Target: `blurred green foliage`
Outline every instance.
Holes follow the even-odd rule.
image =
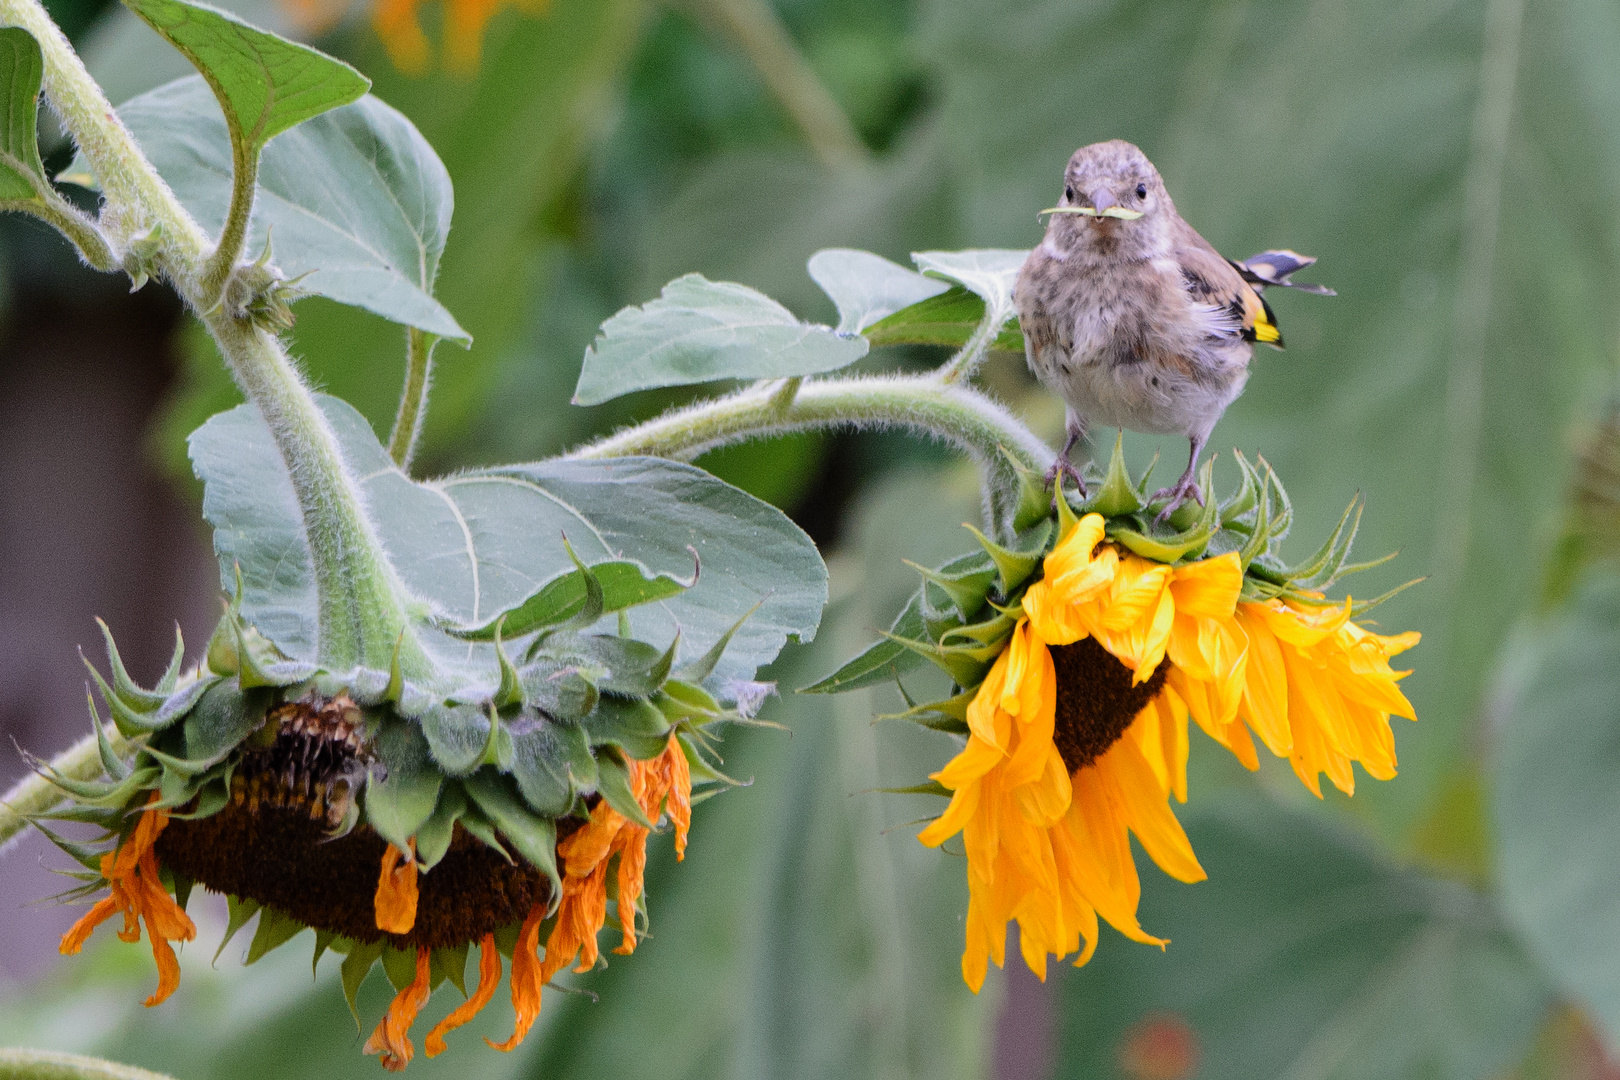
[[[1562,522],[1569,440],[1614,377],[1620,231],[1620,9],[1599,0],[1231,0],[1173,5],[1111,0],[782,0],[781,17],[874,154],[868,165],[835,172],[820,165],[737,48],[682,5],[625,0],[556,0],[546,16],[498,15],[477,78],[399,76],[359,24],[321,41],[377,80],[376,93],[414,118],[449,166],[459,202],[438,294],[476,338],[471,350],[441,346],[424,456],[428,469],[542,456],[687,397],[655,390],[584,410],[565,404],[599,322],[687,271],[760,288],[806,318],[832,318],[803,263],[819,247],[861,246],[902,262],[910,250],[1033,245],[1068,154],[1095,138],[1130,138],[1159,164],[1184,216],[1228,255],[1286,245],[1315,255],[1339,298],[1277,297],[1290,351],[1257,355],[1251,387],[1216,431],[1215,446],[1259,450],[1287,481],[1306,537],[1324,533],[1354,490],[1369,496],[1360,551],[1403,555],[1353,587],[1368,596],[1412,575],[1430,578],[1376,613],[1384,630],[1423,630],[1407,687],[1421,721],[1396,727],[1402,776],[1317,805],[1273,762],[1253,782],[1197,735],[1188,828],[1213,881],[1182,887],[1145,867],[1144,927],[1176,939],[1164,956],[1107,933],[1092,967],[1056,974],[1062,1076],[1119,1077],[1119,1042],[1143,1017],[1171,1013],[1192,1025],[1207,1077],[1443,1077],[1577,1075],[1547,1064],[1571,1014],[1548,1011],[1555,985],[1620,1034],[1608,842],[1587,842],[1613,814],[1613,696],[1576,686],[1607,660],[1543,671],[1586,707],[1505,709],[1522,657],[1541,633],[1611,651],[1618,629],[1604,593],[1583,594],[1571,623],[1521,629]],[[512,1059],[470,1045],[412,1070],[620,1077],[986,1076],[996,992],[975,1000],[957,981],[963,865],[886,828],[937,811],[926,799],[857,793],[917,781],[951,752],[947,741],[865,722],[899,700],[887,692],[811,700],[786,693],[765,714],[795,731],[739,734],[727,766],[757,783],[698,808],[691,857],[676,868],[661,850],[650,875],[653,940],[603,975],[579,979],[602,998],[550,996],[531,1042]],[[296,944],[248,970],[191,966],[175,1003],[142,1016],[145,954],[103,945],[92,965],[70,967],[0,1011],[0,1038],[102,1052],[194,1080],[207,1076],[348,1076],[363,1064],[333,976],[302,983]],[[889,621],[915,583],[898,559],[931,563],[971,547],[954,525],[976,514],[972,478],[928,446],[865,434],[798,438],[715,453],[703,463],[798,514],[831,548],[835,600],[814,646],[779,663],[785,692],[830,669]],[[314,377],[387,431],[401,373],[402,331],[365,314],[313,299],[301,304],[293,341]],[[236,399],[203,337],[192,337],[189,382],[154,441],[177,464],[184,432]],[[985,378],[1052,434],[1060,415],[1007,356]],[[1528,954],[1504,927],[1492,887],[1500,876]],[[1133,465],[1183,447],[1130,436]],[[460,1041],[507,1030],[497,1004]],[[376,983],[361,998],[369,1024],[386,998]],[[1502,743],[1511,757],[1503,775],[1481,764]],[[904,365],[916,357],[892,349],[866,366]]]

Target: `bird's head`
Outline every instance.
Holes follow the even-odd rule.
[[[1132,241],[1146,243],[1163,231],[1164,223],[1173,217],[1173,207],[1158,171],[1138,147],[1121,139],[1088,144],[1075,152],[1066,168],[1062,195],[1053,211],[1050,228],[1066,239],[1114,244]]]

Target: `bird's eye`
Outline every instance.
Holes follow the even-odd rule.
[[[1146,198],[1148,191],[1147,187],[1144,183],[1140,183],[1136,186],[1135,193],[1139,199]]]
[[[1065,198],[1071,201],[1074,199],[1074,191],[1071,185],[1065,189]]]

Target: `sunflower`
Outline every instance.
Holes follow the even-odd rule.
[[[1155,533],[1142,497],[1146,482],[1130,483],[1117,445],[1113,462],[1080,516],[1059,498],[1056,518],[1022,522],[1025,545],[1008,549],[979,536],[984,551],[925,574],[925,585],[887,639],[811,690],[847,690],[901,671],[906,656],[931,659],[951,674],[960,693],[899,715],[966,737],[964,746],[931,780],[950,803],[918,836],[931,847],[960,834],[967,858],[969,895],[962,977],[977,992],[991,963],[1003,965],[1007,923],[1018,922],[1024,962],[1043,979],[1048,956],[1088,962],[1098,943],[1100,918],[1134,941],[1164,946],[1137,922],[1140,882],[1129,843],[1132,833],[1158,867],[1184,883],[1206,876],[1169,803],[1186,800],[1190,720],[1252,770],[1259,766],[1255,740],[1290,762],[1302,782],[1319,798],[1322,773],[1347,795],[1354,792],[1353,762],[1379,780],[1396,775],[1391,715],[1416,719],[1389,659],[1417,643],[1417,633],[1383,637],[1352,620],[1366,605],[1327,602],[1321,588],[1358,567],[1345,564],[1360,508],[1354,502],[1324,548],[1300,567],[1286,567],[1274,551],[1293,514],[1281,484],[1263,460],[1255,468],[1239,455],[1245,485],[1229,502],[1182,515],[1179,533]]]
[[[34,822],[84,867],[76,896],[102,896],[60,941],[62,954],[78,953],[99,925],[122,914],[122,940],[149,939],[160,977],[147,1006],[163,1003],[181,982],[173,945],[197,936],[186,906],[195,884],[227,896],[231,915],[223,946],[257,914],[248,963],[313,927],[316,961],[328,951],[342,955],[342,982],[352,1010],[359,985],[379,962],[397,993],[363,1046],[390,1070],[404,1069],[416,1052],[409,1030],[436,987],[449,980],[467,997],[425,1036],[430,1058],[446,1050],[446,1037],[492,1002],[508,960],[514,1021],[512,1036],[494,1047],[509,1052],[523,1041],[540,1011],[542,988],[567,966],[584,973],[602,962],[597,935],[616,923],[619,954],[633,953],[647,922],[643,883],[649,839],[668,825],[680,860],[688,842],[694,784],[726,782],[702,757],[715,723],[748,718],[702,689],[733,634],[727,633],[701,658],[674,669],[676,650],[589,631],[604,610],[596,571],[576,563],[579,602],[520,643],[465,634],[460,649],[489,657],[489,679],[455,687],[362,669],[338,674],[286,658],[230,605],[200,668],[181,676],[182,643],[157,690],[143,690],[129,678],[107,633],[112,679],[90,669],[133,753],[115,754],[91,702],[106,779],[84,783],[43,770],[69,797],[69,805]],[[108,831],[105,845],[84,845],[56,836],[45,823],[52,818],[98,823]],[[476,946],[478,982],[468,991],[465,968]]]

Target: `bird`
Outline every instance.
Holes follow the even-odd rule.
[[[1066,165],[1062,196],[1051,214],[1044,237],[1023,262],[1013,290],[1029,367],[1038,380],[1066,402],[1066,441],[1046,479],[1060,499],[1062,476],[1072,477],[1084,497],[1087,487],[1068,456],[1093,423],[1151,434],[1178,434],[1190,440],[1190,463],[1176,483],[1153,494],[1148,505],[1167,500],[1157,519],[1162,522],[1189,497],[1203,505],[1204,497],[1195,479],[1201,454],[1217,421],[1245,387],[1255,342],[1284,347],[1275,315],[1262,294],[1269,285],[1334,296],[1325,286],[1292,282],[1289,275],[1317,261],[1287,249],[1264,252],[1241,261],[1227,260],[1179,215],[1156,168],[1138,146],[1116,139],[1080,147]]]

